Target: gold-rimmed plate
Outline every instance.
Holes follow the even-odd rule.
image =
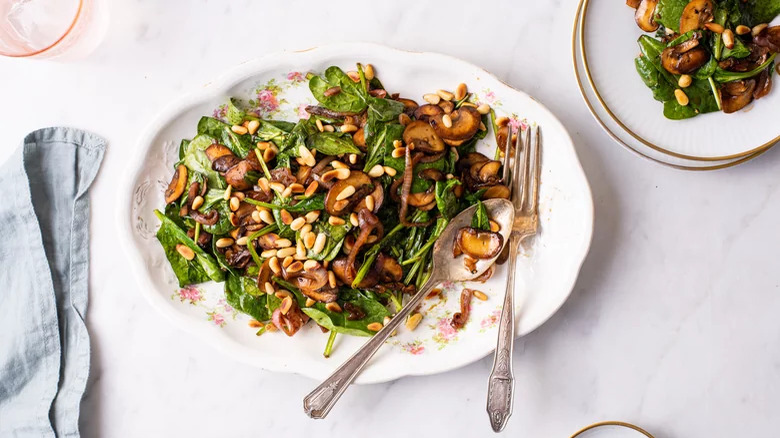
[[[742,160],[764,151],[780,140],[780,127],[774,120],[774,110],[780,103],[780,91],[776,90],[767,96],[735,114],[716,113],[706,114],[687,120],[675,121],[663,117],[662,105],[654,99],[635,71],[633,60],[639,52],[636,41],[643,32],[634,23],[631,9],[622,2],[608,2],[604,0],[583,0],[579,15],[578,38],[580,55],[582,82],[586,83],[592,92],[591,104],[619,131],[632,139],[632,143],[641,144],[643,150],[652,150],[654,154],[673,158],[661,158],[660,161],[671,161],[673,165],[693,161],[709,162],[695,167],[720,167],[734,160]]]
[[[585,103],[597,122],[613,140],[634,154],[654,162],[667,166],[683,170],[693,170],[697,171],[714,170],[730,167],[750,160],[766,152],[772,145],[767,146],[756,152],[743,156],[724,160],[712,161],[695,160],[674,156],[652,148],[633,137],[611,118],[607,112],[600,104],[596,94],[588,82],[582,58],[582,46],[580,40],[580,24],[585,0],[581,0],[578,6],[577,13],[572,32],[572,54],[576,79]]]

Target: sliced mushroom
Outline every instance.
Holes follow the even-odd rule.
[[[246,180],[247,173],[253,170],[251,164],[246,160],[240,162],[226,171],[224,176],[227,183],[232,186],[234,190],[245,190],[250,188],[254,185]]]
[[[187,168],[182,164],[177,166],[171,181],[164,193],[166,205],[178,200],[185,191],[188,175]]]
[[[450,101],[442,100],[441,100],[438,105],[444,112],[444,113],[449,114],[454,110],[454,103]]]
[[[225,156],[235,156],[231,150],[227,147],[218,143],[214,143],[205,149],[206,155],[211,162],[213,162],[219,158]]]
[[[448,115],[451,120],[451,126],[447,127],[443,121],[444,114],[431,118],[430,122],[433,127],[436,134],[441,138],[452,140],[466,140],[473,137],[479,129],[481,122],[481,116],[475,107],[468,106],[464,106]]]
[[[640,4],[641,0],[626,0],[626,5],[634,9],[638,8]]]
[[[757,84],[756,88],[753,93],[754,99],[759,99],[767,95],[771,91],[772,87],[772,70],[768,68],[761,72],[757,79]]]
[[[282,183],[285,187],[297,182],[297,178],[293,175],[290,169],[286,167],[280,167],[270,171],[271,177],[271,181],[276,182]]]
[[[377,213],[381,207],[384,201],[384,190],[381,184],[375,184],[374,190],[370,194],[372,197],[374,204],[372,212]],[[364,208],[367,208],[366,198],[361,198],[354,208],[354,211],[358,211]]]
[[[413,116],[418,120],[423,121],[428,121],[432,118],[439,115],[444,114],[444,110],[437,105],[427,104],[420,106],[413,112]]]
[[[330,263],[330,267],[336,277],[343,283],[350,286],[355,279],[358,268],[349,266],[347,258],[339,258],[334,260]],[[365,276],[357,286],[359,288],[363,289],[372,287],[378,283],[377,273],[372,270]]]
[[[467,171],[471,168],[473,164],[481,162],[485,162],[491,160],[486,156],[477,152],[472,152],[465,155],[458,160],[456,167],[459,172]]]
[[[681,16],[679,33],[683,34],[689,31],[700,29],[707,23],[713,21],[714,4],[712,0],[691,0],[684,8]]]
[[[509,188],[503,184],[499,184],[487,188],[483,195],[483,199],[497,199],[495,198],[509,199],[511,194]]]
[[[480,230],[469,227],[464,227],[459,230],[456,239],[456,244],[463,253],[477,259],[489,259],[495,257],[500,253],[503,246],[503,236],[495,232]]]
[[[316,300],[324,302],[331,302],[336,300],[337,296],[337,290],[330,287],[328,283],[328,275],[327,270],[321,266],[315,269],[303,270],[295,272],[289,272],[282,268],[282,274],[286,280],[291,282],[297,286],[303,294]]]
[[[404,105],[404,113],[405,113],[410,116],[410,117],[414,115],[415,111],[418,109],[419,105],[414,100],[405,98],[397,98],[396,100],[400,102]]]
[[[678,45],[664,49],[661,55],[662,66],[671,73],[680,75],[691,73],[705,64],[709,61],[710,56],[706,49],[700,46],[698,38],[693,38]]]
[[[733,113],[742,109],[750,103],[753,99],[753,93],[756,89],[757,84],[753,78],[748,80],[734,81],[723,84],[720,89],[722,108],[725,113]]]
[[[658,3],[658,0],[641,0],[635,11],[635,22],[644,32],[652,32],[658,29],[659,25],[654,18],[656,7]]]
[[[273,249],[277,248],[276,243],[279,239],[278,235],[274,233],[269,233],[259,237],[254,241],[256,245],[265,250]]]
[[[265,283],[270,282],[272,278],[273,273],[270,267],[270,259],[266,259],[262,264],[259,269],[257,281],[257,285],[261,290],[265,290],[264,287]],[[237,244],[233,246],[238,246]]]
[[[408,125],[406,127],[403,134],[403,141],[408,146],[413,145],[417,148],[420,143],[420,147],[427,148],[432,152],[441,152],[445,150],[446,146],[437,134],[432,126],[425,122],[417,120],[412,122]]]
[[[343,307],[343,308],[348,314],[346,318],[347,320],[352,321],[360,320],[366,317],[365,311],[359,306],[355,304],[350,302],[346,302]]]
[[[352,139],[353,143],[357,146],[362,149],[366,149],[365,135],[365,131],[364,127],[362,127],[352,134]]]
[[[382,253],[379,253],[375,261],[374,270],[376,271],[378,278],[381,283],[400,282],[403,276],[403,269],[399,263],[395,258],[386,255]]]
[[[501,162],[494,160],[487,160],[489,161],[480,162],[473,164],[469,170],[469,175],[475,182],[483,184],[495,184],[499,182],[501,177],[497,174],[501,168]]]
[[[413,193],[408,196],[408,205],[415,207],[420,207],[425,206],[433,202],[435,203],[435,194],[432,188],[424,192]]]
[[[768,49],[776,53],[780,53],[780,26],[773,26],[765,29],[753,38],[753,42],[757,45]]]
[[[225,155],[215,159],[212,163],[212,169],[218,172],[223,173],[227,172],[231,168],[235,166],[242,161],[240,158],[234,155]]]
[[[357,194],[358,190],[368,185],[370,190],[374,190],[374,184],[369,176],[362,172],[353,170],[348,178],[335,182],[328,191],[325,198],[325,209],[330,215],[337,216],[341,216],[347,212],[351,206],[350,203],[341,203],[337,204],[337,198],[341,192],[349,186],[356,188],[355,194],[347,199],[358,198]]]

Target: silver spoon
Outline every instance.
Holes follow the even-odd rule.
[[[304,398],[304,411],[312,418],[325,418],[334,405],[376,352],[412,311],[417,308],[434,287],[444,281],[462,281],[474,279],[485,272],[494,262],[497,257],[485,260],[479,260],[476,265],[476,271],[472,272],[466,268],[461,258],[453,260],[453,246],[459,228],[469,227],[477,206],[472,206],[463,211],[450,221],[434,245],[432,270],[430,278],[390,321],[321,384]],[[499,224],[504,244],[508,241],[514,219],[514,208],[511,202],[505,199],[491,199],[483,202],[491,219]]]

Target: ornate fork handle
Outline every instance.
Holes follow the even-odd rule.
[[[432,276],[426,283],[402,309],[379,331],[343,364],[327,379],[304,398],[304,411],[312,418],[318,419],[326,417],[329,412],[344,392],[353,381],[376,352],[405,319],[422,301],[441,280]]]
[[[512,356],[514,336],[514,304],[513,296],[515,280],[515,269],[520,238],[520,234],[516,231],[511,234],[509,243],[510,247],[509,268],[506,291],[499,326],[499,331],[497,345],[494,356],[494,365],[489,379],[487,409],[493,430],[499,432],[504,429],[508,419],[512,413],[513,392],[514,380],[512,362]]]

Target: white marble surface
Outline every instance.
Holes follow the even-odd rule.
[[[574,81],[569,49],[576,0],[534,2],[410,1],[308,3],[301,1],[186,2],[145,0],[113,2],[111,27],[103,44],[88,59],[70,63],[0,59],[0,123],[4,139],[0,149],[6,156],[28,131],[48,125],[70,125],[92,130],[111,142],[92,194],[91,288],[88,320],[93,346],[92,373],[80,420],[84,437],[165,436],[473,436],[491,436],[484,405],[490,358],[446,374],[351,389],[326,421],[310,421],[302,412],[301,399],[316,383],[298,376],[264,372],[233,362],[161,318],[140,296],[116,246],[115,185],[139,133],[161,107],[180,94],[206,82],[242,60],[284,49],[298,49],[331,42],[365,40],[411,50],[439,51],[479,64],[548,105],[570,130],[593,189],[596,206],[596,227],[592,249],[570,301],[545,326],[515,344],[516,408],[505,436],[565,438],[584,425],[600,420],[619,419],[642,425],[659,437],[777,437],[780,396],[780,305],[778,263],[780,204],[777,178],[780,150],[773,150],[751,163],[716,173],[682,173],[642,161],[617,147],[591,120]]]

